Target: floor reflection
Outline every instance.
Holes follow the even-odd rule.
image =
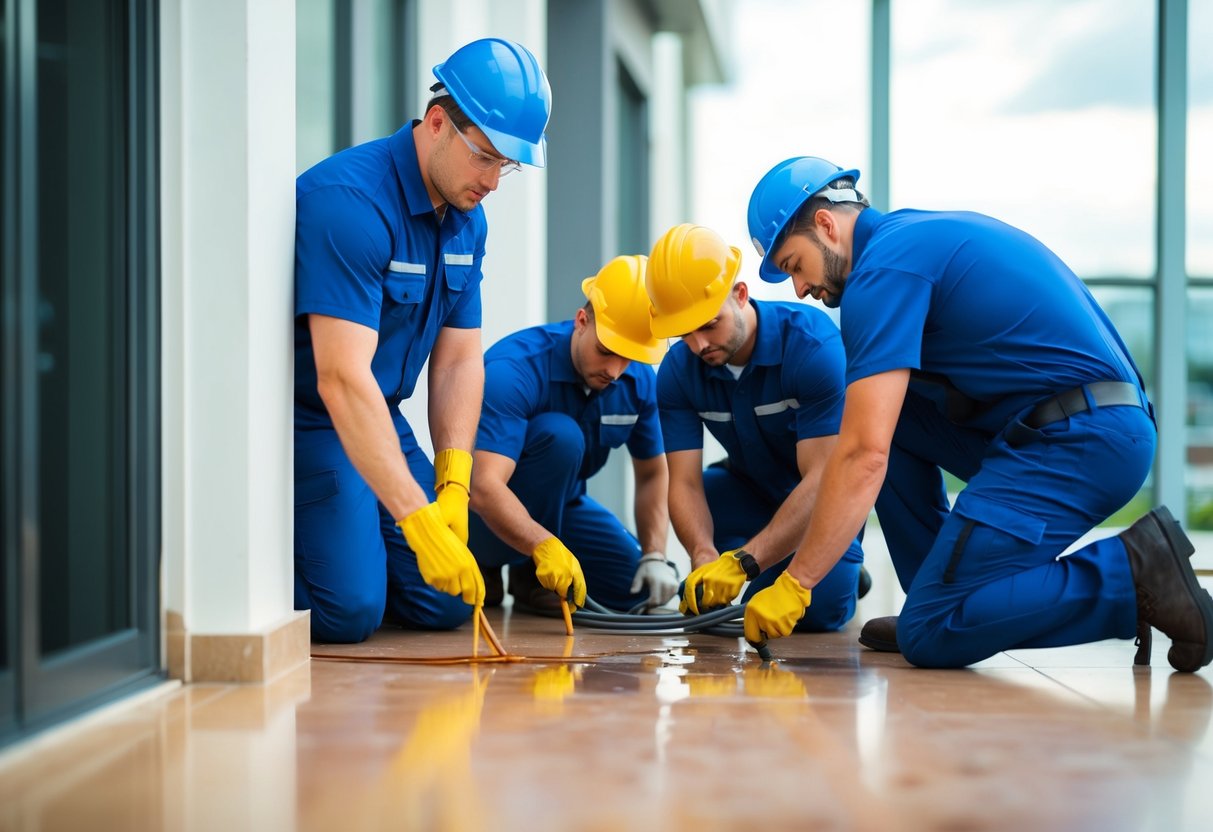
[[[200,686],[186,687],[43,744],[0,756],[0,829],[216,829],[659,830],[810,829],[843,830],[1176,830],[1209,828],[1213,771],[1213,689],[1207,676],[1131,667],[1132,644],[1115,642],[1057,651],[1016,651],[966,671],[912,670],[899,656],[867,652],[854,643],[855,631],[782,640],[776,663],[764,664],[735,639],[581,632],[569,641],[553,620],[496,613],[494,624],[513,653],[555,657],[540,663],[437,666],[317,661],[288,678],[266,687]],[[362,656],[448,656],[470,651],[470,633],[422,634],[383,630],[365,645],[343,649]]]

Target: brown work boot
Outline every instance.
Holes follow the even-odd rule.
[[[1213,661],[1213,599],[1199,584],[1188,559],[1194,553],[1194,546],[1166,506],[1160,506],[1147,514],[1118,536],[1125,546],[1137,595],[1138,633],[1141,644],[1137,663],[1149,663],[1149,627],[1157,628],[1172,639],[1168,660],[1176,670],[1194,672]]]
[[[508,589],[514,600],[514,609],[521,611],[547,615],[554,613],[559,614],[561,609],[559,596],[554,592],[543,587],[536,577],[534,562],[529,561],[516,564],[510,564],[509,569]]]
[[[884,652],[900,653],[897,641],[897,624],[898,616],[886,616],[872,619],[865,623],[858,638],[859,643],[873,650]]]

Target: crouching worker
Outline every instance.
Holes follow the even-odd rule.
[[[471,497],[470,546],[492,586],[503,565],[510,565],[510,589],[518,606],[550,610],[563,596],[582,607],[588,590],[595,600],[617,610],[666,603],[677,591],[677,575],[664,554],[668,534],[667,473],[656,403],[656,374],[649,365],[660,360],[666,348],[651,335],[648,300],[643,287],[644,256],[620,256],[581,285],[588,302],[568,321],[524,329],[500,340],[485,355],[486,386],[475,452],[475,475]],[[587,481],[602,468],[612,450],[627,445],[635,476],[636,539],[611,512],[587,494]]]
[[[691,557],[694,570],[686,581],[681,610],[696,614],[733,601],[747,580],[752,581],[743,600],[772,583],[785,568],[809,521],[824,464],[836,442],[843,407],[845,362],[839,329],[823,311],[800,304],[754,301],[740,279],[741,253],[708,228],[686,224],[673,227],[656,243],[648,262],[646,285],[653,307],[653,332],[659,337],[678,338],[658,373],[658,402],[670,473],[669,507],[676,535]],[[817,587],[814,604],[796,627],[800,631],[833,631],[842,628],[854,615],[861,577],[863,552],[856,538]],[[727,458],[703,470],[704,427],[725,448]]]
[[[480,286],[487,228],[481,202],[519,162],[543,167],[551,96],[547,80],[533,54],[514,42],[486,38],[464,46],[433,70],[438,80],[423,117],[388,137],[343,150],[298,177],[295,276],[295,608],[309,610],[313,640],[333,642],[361,642],[378,628],[386,615],[406,626],[431,629],[457,627],[483,599],[484,586],[467,542],[467,483],[483,378]],[[397,406],[409,397],[428,358],[430,433],[437,455],[432,465]]]

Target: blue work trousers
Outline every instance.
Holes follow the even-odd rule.
[[[634,595],[630,589],[642,553],[637,539],[621,523],[618,518],[586,493],[586,482],[578,477],[585,452],[585,440],[580,425],[565,413],[549,412],[538,415],[529,422],[524,446],[508,485],[535,522],[549,530],[577,557],[586,579],[588,595],[596,601],[616,610],[626,610],[648,599],[647,589]],[[470,515],[469,544],[478,562],[489,569],[530,560],[529,554],[520,553],[495,535],[475,512]]]
[[[336,643],[360,643],[379,627],[387,611],[390,619],[407,627],[422,629],[452,629],[470,618],[472,608],[460,599],[431,588],[421,577],[414,554],[397,525],[347,457],[334,430],[308,430],[295,432],[295,608],[311,610],[312,640]],[[434,468],[418,445],[404,417],[393,416],[401,447],[413,476],[433,500]]]
[[[893,437],[886,478],[875,507],[906,599],[898,623],[898,643],[907,661],[923,667],[965,667],[1007,649],[1051,647],[1134,636],[1136,625],[1135,591],[1124,546],[1116,536],[1105,537],[1059,559],[1066,548],[1129,501],[1137,493],[1151,468],[1157,432],[1147,411],[1135,406],[1095,407],[1032,431],[1019,421],[1016,442],[1009,442],[1005,431],[994,436],[952,424],[923,396],[909,392]],[[941,468],[968,482],[949,511]]]
[[[708,466],[704,473],[704,489],[714,528],[713,544],[722,553],[740,547],[769,523],[779,507],[762,496],[757,488],[732,472],[724,464]],[[859,572],[864,558],[860,542],[855,540],[841,559],[812,591],[812,601],[804,616],[794,629],[798,632],[825,632],[839,630],[851,619],[855,611]],[[742,599],[747,602],[754,593],[771,585],[786,568],[791,559],[791,555],[768,569],[750,583]]]

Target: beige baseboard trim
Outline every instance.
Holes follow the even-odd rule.
[[[166,612],[165,631],[167,670],[170,677],[187,682],[232,682],[267,683],[308,661],[310,653],[310,611],[295,611],[275,625],[257,633],[212,635],[187,632],[181,614],[170,610]]]

